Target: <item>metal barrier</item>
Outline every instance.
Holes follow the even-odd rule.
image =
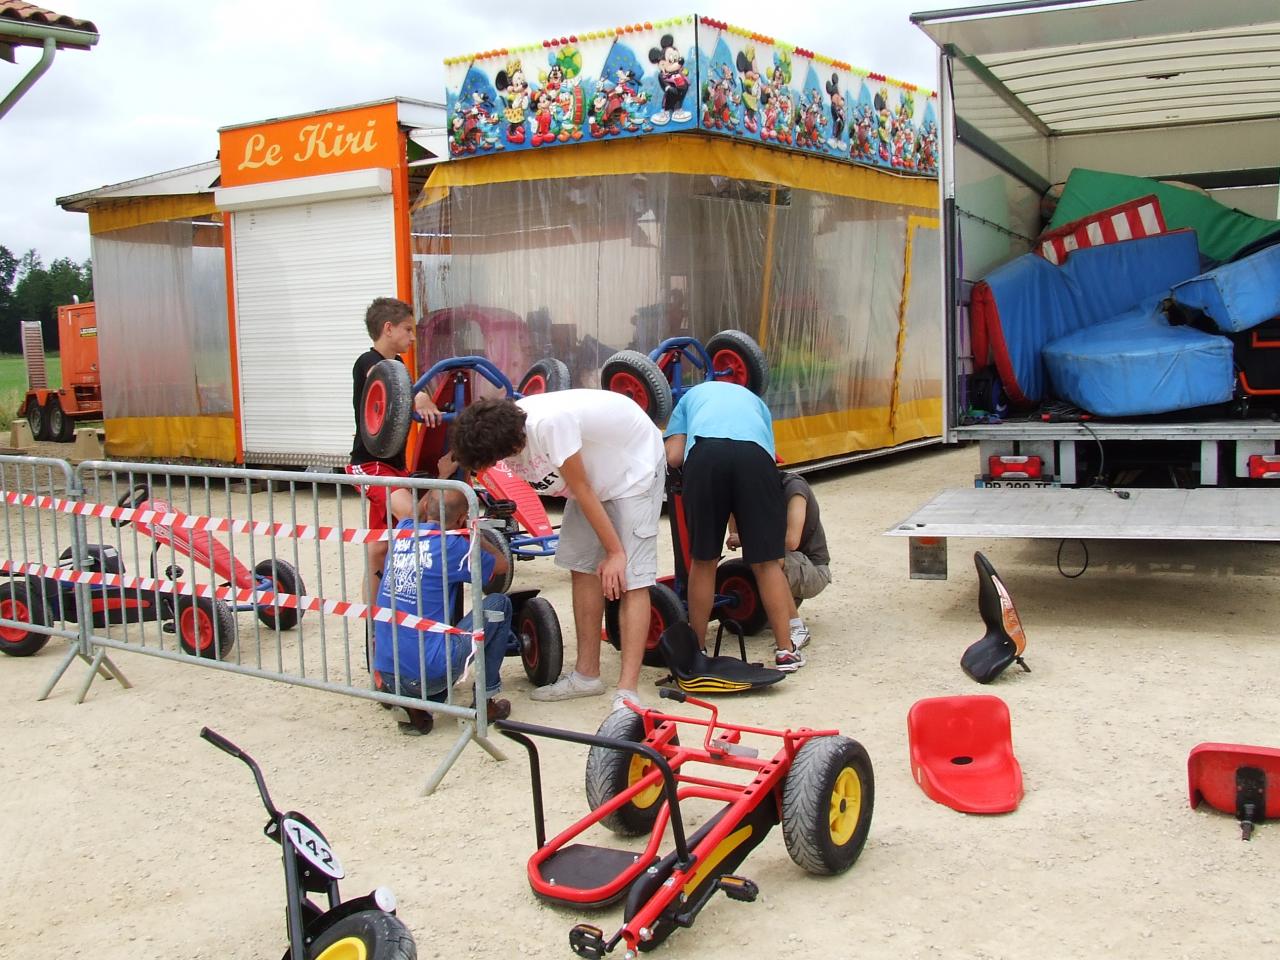
[[[467,631],[452,625],[461,611],[447,610],[442,622],[424,616],[417,584],[435,574],[434,557],[440,558],[441,596],[451,596],[449,543],[431,510],[442,506],[428,491],[457,490],[466,498],[470,564],[470,606],[479,620],[483,595],[479,559],[479,506],[470,486],[453,481],[88,461],[74,471],[64,461],[2,456],[9,607],[0,596],[0,629],[21,627],[74,642],[40,697],[45,699],[78,656],[92,666],[76,701],[82,701],[97,674],[130,685],[106,654],[120,650],[354,696],[390,705],[459,718],[462,732],[422,789],[430,794],[469,742],[474,740],[499,761],[504,755],[489,741],[482,623]],[[412,539],[413,548],[401,547],[400,574],[412,578],[415,608],[383,606],[372,605],[370,547]],[[366,507],[358,487],[405,488],[424,509],[407,528],[375,531],[364,528]],[[427,639],[443,642],[447,654],[463,643],[472,682],[454,675],[453,656],[446,655],[443,701],[423,700],[401,684],[427,675]],[[393,667],[378,684],[370,653],[375,622],[390,635]],[[27,625],[12,617],[15,589],[34,600]],[[474,694],[467,705],[455,701],[455,683]],[[417,665],[401,662],[403,648],[417,650]],[[390,501],[384,518],[392,529]]]

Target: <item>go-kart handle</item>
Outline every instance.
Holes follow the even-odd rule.
[[[670,688],[664,687],[659,690],[659,697],[665,699],[670,699],[682,703],[686,702],[688,698],[684,691],[677,688]]]
[[[468,370],[476,372],[507,395],[514,398],[517,394],[511,381],[488,358],[477,356],[463,356],[441,360],[429,368],[413,385],[412,391],[415,395],[425,389],[428,382],[443,373],[453,370]]]
[[[260,769],[253,758],[236,745],[221,735],[206,726],[201,728],[200,736],[221,750],[242,761],[250,768],[253,774],[263,802],[270,816],[274,819],[279,819],[280,813],[272,802]]]

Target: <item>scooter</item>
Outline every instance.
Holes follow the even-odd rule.
[[[281,845],[286,887],[286,915],[289,945],[281,960],[416,960],[416,945],[411,933],[395,915],[396,900],[389,888],[379,887],[366,896],[342,901],[337,882],[345,877],[341,863],[316,824],[297,811],[280,812],[272,802],[260,768],[245,751],[206,726],[199,731],[202,738],[246,764],[252,772],[269,819],[263,830],[268,838]],[[326,894],[329,908],[323,910],[308,895]]]

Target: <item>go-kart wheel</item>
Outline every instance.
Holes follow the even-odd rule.
[[[637,782],[653,768],[652,762],[636,754],[593,745],[588,753],[585,780],[587,798],[590,809],[595,810]],[[658,784],[641,792],[601,821],[601,825],[622,836],[636,836],[651,832],[661,807],[663,788]],[[622,708],[611,713],[597,729],[598,736],[640,743],[644,740],[644,722],[640,715],[628,708]]]
[[[296,596],[305,594],[306,587],[298,571],[292,564],[280,559],[273,560],[268,559],[259,562],[254,568],[255,577],[267,577],[273,582],[275,592]],[[255,611],[260,621],[270,629],[291,630],[296,627],[304,612],[298,608],[259,605]]]
[[[612,355],[604,364],[601,374],[601,386],[605,389],[631,397],[656,424],[665,423],[671,415],[673,407],[671,386],[662,370],[645,354],[631,350],[623,350]]]
[[[117,507],[132,509],[136,509],[150,497],[149,486],[144,483],[137,482],[117,500]],[[132,520],[113,518],[109,521],[113,527],[120,528],[128,525]]]
[[[557,615],[552,604],[543,597],[532,597],[520,605],[514,626],[516,635],[520,643],[520,655],[527,677],[535,688],[551,684],[559,677],[563,663],[563,642],[561,626]]]
[[[647,666],[664,667],[665,663],[658,646],[659,639],[664,631],[674,623],[687,619],[687,613],[677,594],[664,584],[655,584],[649,587],[649,594],[651,607],[649,632],[646,641],[643,663]],[[620,601],[611,600],[606,602],[604,623],[606,639],[616,649],[621,650],[620,613]]]
[[[177,598],[174,605],[176,631],[181,649],[187,654],[206,659],[224,659],[231,651],[235,642],[236,623],[233,611],[221,600],[203,597],[194,597],[184,594]]]
[[[480,527],[481,535],[484,540],[496,547],[507,562],[507,570],[500,575],[495,571],[483,585],[483,591],[486,595],[494,593],[505,593],[510,590],[514,577],[514,559],[508,539],[504,534],[490,527]]]
[[[716,595],[728,598],[713,609],[713,616],[721,621],[732,620],[737,622],[745,635],[752,636],[759,634],[768,624],[768,619],[751,566],[743,560],[734,558],[724,561],[716,568]]]
[[[566,364],[558,358],[545,358],[534,363],[519,381],[517,392],[524,395],[547,393],[570,389],[572,385],[570,372]]]
[[[25,416],[31,433],[34,440],[44,440],[48,438],[47,417],[45,409],[38,404],[34,395],[28,397]]]
[[[727,371],[727,375],[719,375],[714,378],[744,386],[759,396],[763,396],[769,385],[769,368],[764,352],[754,339],[742,331],[729,329],[718,333],[708,341],[706,347],[714,371]]]
[[[410,426],[413,409],[413,391],[407,368],[397,358],[382,360],[371,368],[362,391],[358,424],[360,438],[366,449],[376,458],[393,458],[403,450]]]
[[[63,412],[59,398],[55,395],[51,395],[47,403],[45,415],[49,439],[59,442],[70,442],[74,435],[74,421]]]
[[[34,626],[44,626],[38,602],[34,603],[26,581],[15,580],[0,583],[0,617]],[[0,651],[8,656],[21,657],[31,656],[43,648],[50,639],[49,635],[18,626],[0,626]]]
[[[318,935],[308,947],[306,954],[308,960],[417,960],[416,945],[410,930],[395,916],[380,910],[366,910],[343,917]]]
[[[854,739],[837,735],[811,738],[799,748],[783,786],[781,823],[787,850],[795,862],[810,873],[822,875],[836,874],[847,870],[859,856],[867,839],[874,805],[874,781],[871,762],[865,749]]]

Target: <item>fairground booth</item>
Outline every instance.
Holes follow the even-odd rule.
[[[790,463],[832,462],[935,437],[940,433],[941,379],[936,99],[925,91],[709,18],[692,16],[550,39],[447,60],[446,105],[401,99],[223,128],[217,169],[195,168],[64,198],[63,206],[91,213],[109,453],[120,456],[189,457],[252,463],[339,464],[346,461],[353,427],[349,382],[351,363],[368,344],[361,320],[370,299],[391,294],[413,302],[420,320],[414,370],[457,354],[485,354],[514,380],[544,356],[564,360],[576,386],[597,386],[603,361],[624,347],[648,352],[667,336],[743,329],[762,343],[773,372],[769,394],[781,456]]]

